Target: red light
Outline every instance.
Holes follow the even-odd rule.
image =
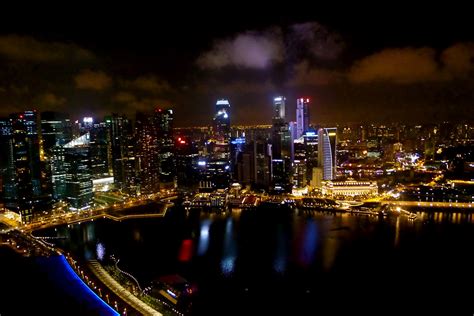
[[[183,139],[182,141],[181,139],[180,144],[185,144],[186,143]]]
[[[23,115],[19,115],[19,118],[23,119]]]
[[[178,260],[182,262],[186,262],[191,260],[193,253],[193,243],[192,239],[185,239],[187,240],[183,240],[183,241],[180,248]]]
[[[181,141],[181,137],[180,138],[179,136],[178,141]]]
[[[307,97],[306,102],[309,102],[309,98],[308,99]]]

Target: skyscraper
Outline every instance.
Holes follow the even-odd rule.
[[[128,193],[136,193],[136,174],[135,157],[134,155],[135,141],[131,121],[124,116],[116,114],[111,114],[113,115],[105,120],[110,121],[109,125],[111,138],[111,150],[112,166],[114,178],[114,186],[118,189]]]
[[[10,134],[8,137],[8,145],[6,149],[8,158],[6,175],[4,181],[4,189],[5,207],[19,212],[22,222],[29,222],[33,216],[33,210],[40,200],[41,190],[40,151],[37,122],[37,115],[36,111],[26,111],[21,113],[11,115],[9,121]]]
[[[292,150],[291,141],[291,136],[288,124],[285,120],[285,102],[286,98],[282,96],[274,97],[273,103],[272,149],[272,189],[277,192],[282,191],[291,191],[291,174],[292,176],[291,163]]]
[[[159,189],[159,177],[160,161],[157,137],[157,131],[153,123],[152,117],[139,112],[136,117],[136,135],[137,139],[136,150],[136,156],[138,160],[137,166],[140,190],[141,194],[147,194],[157,192]]]
[[[71,210],[77,210],[88,209],[92,205],[93,193],[93,186],[91,169],[90,148],[90,134],[87,133],[79,137],[64,145],[64,167],[66,172],[65,183],[65,196]]]
[[[231,135],[230,124],[230,103],[225,99],[221,99],[216,102],[215,108],[214,123],[214,136],[218,142],[222,143],[229,144]]]
[[[297,101],[296,115],[297,125],[297,134],[296,136],[297,138],[303,135],[304,132],[308,130],[309,126],[309,98],[298,98]]]
[[[278,121],[285,121],[285,104],[286,98],[282,96],[278,96],[274,98],[273,103],[273,122]]]
[[[84,118],[83,130],[89,132],[90,136],[90,142],[89,146],[90,148],[91,170],[93,178],[97,179],[110,176],[110,174],[112,171],[112,166],[109,167],[109,163],[111,163],[111,159],[108,157],[111,156],[111,144],[110,129],[106,122],[98,122],[89,124],[86,120],[88,118]]]
[[[176,164],[174,152],[173,125],[173,109],[166,109],[156,108],[153,118],[153,125],[156,131],[156,135],[158,144],[159,158],[159,179],[161,187],[174,187],[176,184]]]
[[[200,189],[203,190],[227,188],[230,184],[231,176],[232,172],[231,167],[231,145],[230,141],[231,137],[230,122],[230,103],[225,99],[219,99],[215,105],[215,114],[213,118],[213,131],[211,139],[207,143],[207,150],[209,154],[206,160],[199,159],[197,168],[199,175]]]
[[[337,128],[320,128],[318,132],[318,165],[322,168],[323,172],[323,180],[334,180],[336,173],[336,150],[337,132]]]

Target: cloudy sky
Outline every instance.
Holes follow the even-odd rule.
[[[168,12],[125,8],[117,12],[69,9],[68,14],[53,11],[21,19],[17,15],[5,16],[0,25],[0,115],[32,108],[68,112],[75,118],[88,115],[98,117],[114,112],[134,116],[136,111],[149,111],[158,106],[175,108],[177,126],[209,125],[216,98],[228,98],[231,102],[233,124],[270,123],[272,97],[281,94],[287,96],[289,119],[294,119],[295,98],[300,96],[311,97],[312,122],[401,121],[417,122],[449,120],[474,119],[474,24],[467,8],[459,6],[452,10],[444,8],[435,12],[411,11],[406,7],[390,8],[362,15],[357,12],[319,11],[311,7],[294,10],[259,11],[222,8],[221,13],[210,12],[201,14],[192,10]]]

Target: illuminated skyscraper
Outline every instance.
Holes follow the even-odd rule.
[[[90,154],[90,134],[87,133],[79,137],[64,145],[64,166],[66,171],[65,188],[65,197],[71,210],[81,210],[90,208],[92,204],[93,194],[93,189]]]
[[[143,113],[137,113],[136,120],[136,132],[137,144],[136,157],[138,160],[137,166],[140,190],[141,194],[147,194],[157,192],[159,189],[159,172],[160,166],[159,151],[157,137],[157,131],[153,124],[153,118]]]
[[[336,171],[336,152],[337,132],[337,128],[321,128],[318,132],[318,165],[322,168],[323,172],[323,180],[331,180],[335,179]]]
[[[108,157],[111,156],[111,145],[110,128],[108,127],[106,122],[101,122],[99,123],[95,123],[89,128],[88,128],[90,136],[90,146],[91,170],[93,178],[97,179],[109,176],[112,171],[112,166],[109,167],[109,161],[111,164],[111,159]]]
[[[309,98],[298,98],[297,101],[296,115],[297,125],[297,134],[296,136],[297,138],[303,135],[304,132],[308,130],[309,126]]]
[[[112,165],[114,180],[114,186],[118,189],[128,193],[136,193],[136,163],[134,154],[135,142],[132,125],[131,121],[124,116],[116,114],[111,114],[113,115],[105,120],[110,121],[109,125],[111,138],[111,145]]]
[[[282,96],[278,96],[274,98],[273,103],[273,116],[272,118],[274,122],[277,121],[285,121],[285,104],[286,98]]]
[[[153,125],[156,131],[156,135],[158,144],[159,158],[159,180],[162,187],[174,187],[176,184],[176,165],[174,151],[173,126],[173,109],[166,109],[156,108],[153,118]]]
[[[198,159],[196,169],[198,171],[199,175],[200,190],[207,190],[227,188],[230,184],[232,171],[231,164],[231,141],[230,118],[230,105],[227,99],[221,99],[216,102],[215,109],[215,114],[213,120],[213,135],[207,144],[208,156],[206,160]]]
[[[277,192],[287,192],[291,190],[291,180],[292,170],[291,172],[292,140],[288,124],[285,120],[285,97],[279,96],[274,98],[273,103],[273,116],[272,120],[273,124],[272,129],[272,189]]]
[[[221,99],[216,102],[216,106],[214,118],[214,137],[216,138],[217,142],[222,143],[229,144],[231,135],[230,122],[230,105],[227,99]]]
[[[40,200],[41,194],[40,148],[39,143],[37,117],[36,111],[26,111],[21,113],[11,115],[9,121],[9,127],[11,132],[8,138],[8,145],[6,149],[8,158],[6,176],[4,180],[4,188],[5,206],[11,210],[18,211],[23,222],[29,222],[33,216],[33,210]]]

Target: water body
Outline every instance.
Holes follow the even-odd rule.
[[[199,289],[191,311],[194,315],[279,314],[301,315],[355,313],[385,314],[392,313],[410,314],[416,312],[424,314],[434,311],[447,310],[452,315],[474,311],[474,273],[474,226],[471,215],[453,214],[441,216],[427,215],[415,221],[403,217],[385,218],[317,213],[306,215],[252,211],[234,213],[230,215],[212,215],[196,212],[187,216],[182,210],[174,209],[166,218],[134,220],[119,222],[102,220],[45,230],[37,233],[46,236],[63,236],[67,238],[57,241],[58,245],[85,259],[99,259],[113,254],[120,259],[121,268],[134,274],[143,285],[160,276],[177,273],[196,284]]]
[[[110,316],[119,315],[92,292],[79,278],[72,270],[63,256],[28,258],[22,257],[6,247],[0,247],[0,315],[85,315]]]

